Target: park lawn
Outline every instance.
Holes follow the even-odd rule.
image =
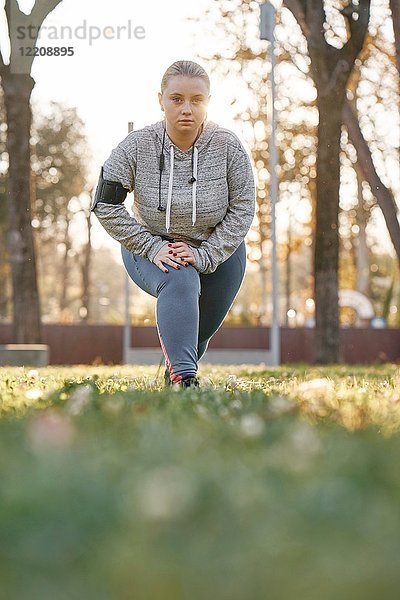
[[[165,389],[158,367],[118,366],[78,366],[0,369],[0,597],[9,600],[154,600],[208,599],[247,600],[397,599],[400,580],[400,365],[330,366],[286,365],[270,368],[248,365],[219,367],[200,363],[200,389]]]

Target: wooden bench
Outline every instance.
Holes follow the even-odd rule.
[[[49,363],[49,346],[44,344],[7,344],[5,345],[0,345],[0,366],[47,366]]]

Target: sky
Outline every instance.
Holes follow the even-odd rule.
[[[181,59],[194,60],[207,67],[200,57],[210,51],[210,38],[202,19],[206,7],[214,4],[213,0],[198,0],[190,2],[186,0],[155,0],[151,2],[123,0],[100,2],[96,0],[63,0],[46,19],[43,25],[50,29],[41,31],[37,46],[45,45],[74,46],[74,56],[37,56],[33,62],[32,75],[36,82],[32,95],[32,104],[45,114],[49,110],[49,101],[63,102],[68,106],[75,106],[84,123],[92,153],[90,171],[93,183],[97,182],[100,167],[112,150],[128,133],[128,121],[133,121],[135,130],[162,118],[157,95],[163,73],[172,62]],[[210,74],[211,84],[211,100],[207,113],[209,119],[235,131],[240,135],[226,100],[230,92],[225,81],[224,86]],[[119,252],[119,245],[114,240],[105,238],[105,232],[94,218],[93,246],[105,243]],[[9,52],[8,37],[4,19],[0,17],[0,47],[4,57]],[[19,0],[20,9],[28,15],[34,4],[32,0]],[[23,46],[29,45],[29,32],[25,31]],[[121,29],[117,40],[117,28],[124,26],[131,29]],[[199,18],[198,22],[189,22],[187,18]],[[100,38],[94,40],[98,33],[97,28],[101,30]],[[49,38],[57,34],[57,40]]]
[[[96,183],[100,167],[113,149],[127,134],[129,121],[134,121],[134,128],[138,129],[162,118],[157,96],[162,75],[168,66],[177,59],[195,60],[209,70],[202,56],[224,47],[225,41],[216,34],[204,20],[205,8],[215,6],[215,0],[155,0],[151,2],[124,0],[101,2],[97,0],[63,0],[43,23],[48,29],[41,31],[37,46],[73,46],[74,56],[40,56],[34,59],[32,74],[36,82],[32,96],[32,105],[45,114],[48,110],[50,101],[57,101],[76,108],[83,121],[91,150],[90,171],[91,183]],[[211,86],[211,100],[207,113],[209,119],[235,131],[242,138],[242,133],[233,119],[233,111],[229,99],[237,97],[239,92],[228,79],[220,80],[210,72]],[[94,230],[92,237],[94,247],[107,244],[118,256],[119,244],[109,237],[93,215]],[[4,57],[9,52],[7,31],[0,11],[0,48]],[[35,0],[19,0],[20,9],[29,15]],[[49,36],[56,34],[60,39],[56,41]],[[23,45],[29,45],[29,39],[25,39]],[[260,41],[261,45],[267,46],[267,41]],[[281,5],[280,0],[276,0],[275,5]],[[80,226],[77,222],[77,237]],[[5,1],[0,0],[0,8]]]
[[[206,30],[202,31],[201,19],[205,6],[213,4],[213,0],[197,0],[193,2],[182,0],[135,2],[127,0],[114,0],[110,2],[100,2],[96,0],[63,0],[42,24],[47,27],[56,27],[56,34],[61,39],[63,26],[65,40],[56,41],[61,46],[74,46],[74,56],[45,57],[35,57],[32,73],[36,83],[32,96],[33,103],[37,103],[42,111],[46,111],[46,104],[51,100],[63,102],[70,106],[77,106],[79,114],[86,124],[86,131],[93,149],[95,164],[107,158],[111,150],[127,133],[128,121],[133,121],[135,130],[161,118],[157,95],[162,75],[168,66],[177,59],[189,59],[202,63],[199,53],[209,50],[209,40]],[[212,101],[207,116],[225,126],[234,126],[232,116],[224,104],[225,97],[217,93],[218,82],[211,80]],[[37,45],[57,45],[55,40],[45,36],[55,34],[48,30],[43,32]],[[19,0],[22,11],[29,13],[34,2]],[[197,17],[201,20],[196,24],[187,22],[187,17]],[[101,29],[102,33],[98,39],[90,39],[90,32],[94,38],[98,33],[95,28]],[[121,29],[117,40],[117,27],[130,27],[130,31]],[[68,39],[68,25],[72,30],[72,39]],[[7,51],[6,44],[2,44],[2,52]],[[30,43],[27,37],[23,45]]]

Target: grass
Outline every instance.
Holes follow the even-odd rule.
[[[10,600],[176,600],[331,599],[372,600],[397,598],[400,581],[400,469],[400,369],[398,365],[312,367],[305,365],[284,365],[273,369],[248,365],[220,367],[200,363],[200,389],[163,389],[162,371],[157,379],[155,367],[121,366],[22,368],[0,368],[0,598]]]

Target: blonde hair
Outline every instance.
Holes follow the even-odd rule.
[[[206,84],[209,92],[210,90],[210,82],[208,74],[202,66],[195,62],[187,60],[180,60],[174,62],[168,67],[163,76],[161,82],[161,93],[163,93],[168,84],[169,79],[174,76],[179,75],[190,77],[198,77],[204,80]]]

